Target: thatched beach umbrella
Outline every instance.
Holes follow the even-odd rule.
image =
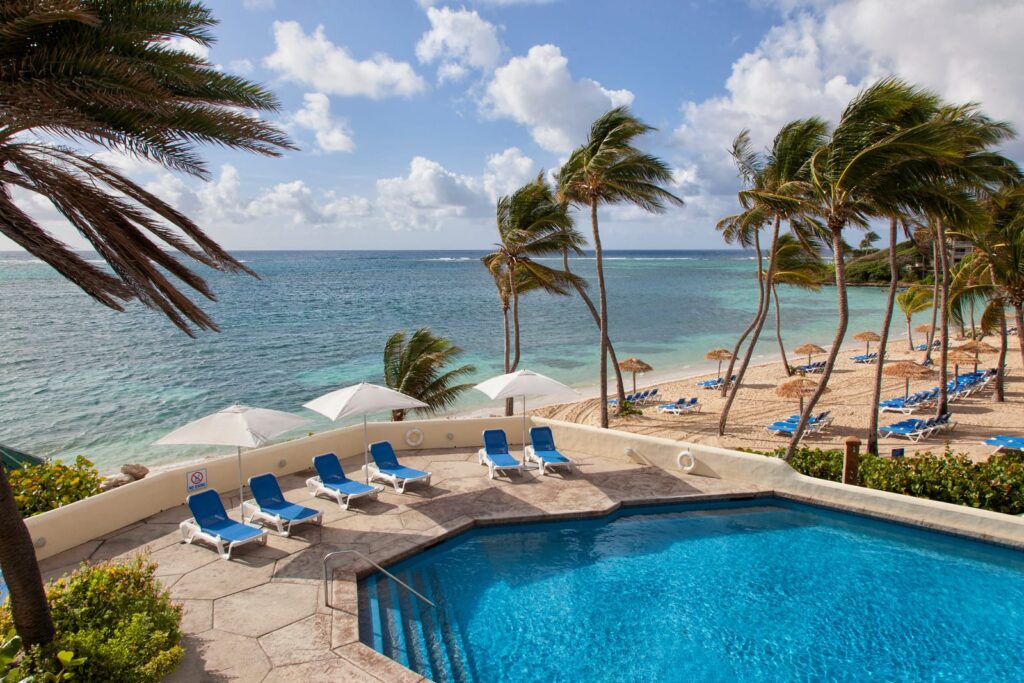
[[[961,348],[954,348],[947,353],[947,361],[953,361],[955,365],[955,378],[958,378],[959,374],[959,364],[968,364],[975,363],[976,359],[975,355]]]
[[[636,392],[636,373],[642,373],[649,372],[653,370],[652,366],[641,360],[635,357],[630,357],[618,363],[620,370],[632,373],[633,394]]]
[[[993,353],[998,352],[998,349],[986,343],[979,340],[970,340],[956,349],[974,353],[974,371],[977,371],[977,368],[980,361],[979,354],[984,353]]]
[[[716,348],[706,353],[705,358],[707,360],[718,360],[718,378],[721,379],[721,369],[722,361],[731,359],[734,356],[731,352],[724,348]]]
[[[798,398],[800,402],[800,413],[803,414],[804,402],[804,398],[812,395],[818,390],[818,381],[805,377],[794,377],[781,382],[776,389],[777,395],[786,398]],[[830,391],[826,388],[825,392]]]
[[[808,358],[808,364],[810,364],[812,355],[817,354],[826,353],[825,349],[812,343],[806,343],[794,349],[794,353],[807,354]]]
[[[883,374],[888,376],[901,378],[905,378],[905,400],[909,395],[909,385],[911,379],[920,379],[928,377],[933,374],[933,370],[917,363],[910,361],[899,361],[884,365]]]
[[[915,332],[928,334],[932,332],[933,328],[932,324],[921,324],[914,328]]]
[[[866,354],[870,354],[870,342],[878,342],[882,339],[878,334],[872,331],[865,331],[859,333],[854,336],[855,340],[866,342]]]

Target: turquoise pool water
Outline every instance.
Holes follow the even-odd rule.
[[[738,504],[629,510],[598,520],[491,528],[464,534],[395,566],[394,572],[443,607],[433,611],[390,580],[375,574],[360,583],[362,641],[436,681],[781,681],[1000,681],[1021,680],[1024,670],[1024,553],[816,508],[773,500]]]

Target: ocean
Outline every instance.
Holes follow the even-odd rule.
[[[84,454],[106,473],[129,461],[161,466],[231,449],[152,446],[153,440],[189,421],[235,402],[295,412],[311,418],[307,432],[330,429],[329,421],[301,408],[302,402],[355,381],[381,381],[383,344],[392,332],[428,326],[465,349],[463,361],[477,366],[476,380],[503,372],[501,312],[493,281],[478,259],[484,252],[453,251],[325,252],[256,252],[236,253],[261,279],[203,270],[219,301],[207,305],[222,330],[189,339],[158,314],[133,303],[121,314],[99,305],[42,263],[23,253],[0,253],[0,442],[39,455],[68,459]],[[606,254],[611,336],[620,359],[636,355],[654,367],[656,373],[713,370],[716,364],[702,360],[705,352],[713,347],[730,347],[757,307],[753,255],[744,251],[613,251]],[[521,299],[523,366],[579,388],[597,384],[597,328],[579,298],[530,294]],[[835,325],[834,288],[826,287],[819,293],[781,289],[784,337],[789,349],[806,342],[829,344]],[[851,333],[879,327],[884,305],[884,290],[856,287],[850,293]],[[759,361],[778,357],[771,316],[756,350]],[[597,298],[593,257],[574,258],[572,268],[591,282]],[[455,411],[489,406],[485,396],[470,391]]]

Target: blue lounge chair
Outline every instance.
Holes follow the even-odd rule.
[[[483,447],[478,452],[478,460],[480,464],[488,466],[488,477],[494,480],[495,474],[517,472],[522,472],[524,465],[510,454],[506,436],[504,431],[499,429],[484,430],[482,437]]]
[[[548,471],[562,466],[572,473],[574,468],[574,461],[560,453],[555,446],[551,429],[547,427],[533,427],[530,431],[530,438],[531,444],[526,446],[525,451],[526,460],[536,462],[539,466],[541,476],[546,475]]]
[[[1024,451],[1024,437],[1015,437],[1002,435],[998,435],[985,440],[983,444],[997,447],[993,454],[998,453],[1005,449],[1008,450],[1020,450]]]
[[[387,440],[371,444],[370,451],[373,461],[369,466],[370,470],[369,475],[371,480],[380,480],[391,484],[397,493],[403,494],[407,485],[414,482],[422,482],[426,485],[430,486],[431,473],[403,466],[398,461],[392,446]]]
[[[675,404],[668,404],[659,406],[658,411],[678,415],[686,413],[699,413],[702,407],[697,396],[689,399],[683,398],[679,399]]]
[[[313,458],[313,464],[318,476],[307,479],[306,483],[308,491],[315,497],[324,496],[334,499],[343,510],[347,510],[353,500],[365,496],[376,497],[380,489],[366,484],[349,479],[344,473],[340,462],[334,453],[327,453]]]
[[[776,421],[767,426],[766,427],[766,431],[776,435],[792,435],[797,430],[798,423],[785,421]]]
[[[323,513],[314,509],[291,503],[285,500],[277,479],[273,474],[268,473],[252,477],[248,481],[254,500],[246,501],[242,504],[242,520],[250,524],[254,521],[273,524],[281,535],[289,537],[292,526],[305,522],[321,523]]]
[[[883,427],[880,427],[878,431],[881,436],[903,436],[914,442],[918,442],[932,433],[934,426],[935,417],[930,420],[924,421],[917,419],[911,419]]]
[[[213,545],[222,559],[229,560],[232,550],[239,546],[253,542],[266,543],[268,531],[229,519],[218,492],[212,488],[187,497],[187,503],[194,518],[182,522],[179,527],[185,543],[191,543],[195,541],[202,541]]]

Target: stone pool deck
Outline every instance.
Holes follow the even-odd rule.
[[[322,584],[322,557],[333,550],[356,549],[385,566],[477,524],[591,516],[609,512],[621,504],[690,501],[726,497],[746,497],[768,493],[753,487],[637,464],[625,458],[609,458],[566,452],[580,464],[575,474],[541,477],[535,470],[513,478],[488,479],[471,449],[402,454],[403,464],[433,472],[431,487],[413,485],[401,496],[386,488],[377,501],[359,501],[345,512],[333,501],[311,498],[305,489],[306,472],[280,478],[287,499],[324,511],[323,526],[301,525],[289,539],[271,533],[267,545],[238,548],[228,562],[206,546],[182,544],[177,524],[191,516],[184,504],[42,561],[41,566],[47,580],[75,569],[80,562],[118,559],[145,550],[158,565],[157,575],[184,609],[185,659],[168,682],[377,681],[394,682],[427,680],[361,643],[358,636],[356,579],[372,568],[354,556],[339,558],[331,585],[331,608],[325,606]],[[238,497],[225,495],[225,505],[237,520]]]

